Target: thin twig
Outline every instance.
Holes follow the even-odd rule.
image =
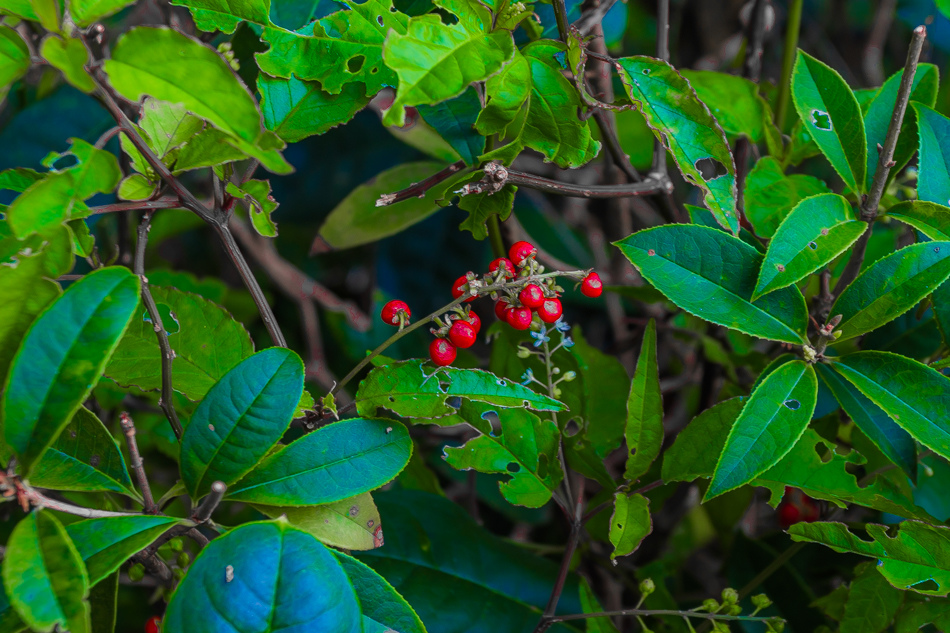
[[[671,190],[672,185],[667,177],[654,173],[649,174],[646,178],[640,182],[611,185],[581,185],[550,179],[540,176],[500,167],[497,171],[496,181],[491,185],[500,187],[509,184],[563,196],[583,198],[620,198],[655,194]],[[476,188],[473,192],[479,192]]]
[[[215,481],[212,484],[209,492],[195,510],[192,515],[192,519],[195,523],[199,524],[207,522],[225,495],[227,490],[227,485],[221,481]]]
[[[120,416],[120,425],[125,436],[130,456],[129,466],[132,470],[142,494],[144,505],[143,513],[153,515],[158,514],[158,508],[155,503],[145,471],[142,457],[137,445],[136,431],[132,417],[125,411],[121,411]]]
[[[376,202],[376,207],[387,206],[411,198],[422,198],[428,190],[465,168],[465,161],[459,160],[422,181],[402,190],[392,193],[382,195]]]
[[[23,489],[24,497],[35,506],[46,508],[85,518],[103,518],[137,516],[142,516],[138,513],[124,512],[117,512],[87,508],[49,498],[36,490],[21,483],[20,485]]]
[[[753,616],[737,616],[714,613],[706,613],[694,611],[640,609],[624,609],[622,610],[555,616],[549,618],[548,622],[552,623],[587,619],[599,617],[630,616],[646,617],[655,616],[673,616],[685,618],[696,618],[708,620],[761,622],[778,622],[783,620],[773,616],[769,617]]]
[[[617,0],[602,0],[598,5],[584,12],[571,26],[579,31],[581,35],[588,35],[595,27],[601,23],[603,19],[616,3]]]
[[[552,622],[557,622],[556,609],[570,570],[570,565],[580,540],[583,531],[584,487],[585,478],[580,477],[574,514],[571,518],[571,530],[569,540],[562,559],[557,578],[542,616],[535,629],[535,633],[540,633],[546,630]],[[566,472],[565,477],[570,475]]]
[[[669,62],[670,58],[669,39],[670,19],[669,15],[670,5],[669,0],[659,0],[657,7],[657,38],[656,57],[661,60]],[[665,176],[667,174],[666,149],[659,139],[655,139],[652,171]]]
[[[180,208],[183,206],[177,196],[160,198],[156,200],[146,201],[123,202],[93,207],[89,209],[91,215],[105,214],[110,213],[119,213],[129,211],[141,211]]]
[[[111,139],[122,131],[121,127],[116,126],[111,128],[101,135],[97,140],[94,146],[97,149],[102,149]]]
[[[864,52],[863,65],[864,74],[870,85],[875,86],[881,85],[885,80],[882,62],[884,43],[890,29],[895,14],[897,0],[879,0],[875,18]]]

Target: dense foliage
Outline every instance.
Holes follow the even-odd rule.
[[[894,23],[895,2],[863,3],[865,83],[814,28],[850,33],[846,15],[804,2],[679,3],[597,0],[340,0],[0,0],[0,484],[4,546],[0,575],[0,633],[149,631],[166,633],[562,631],[950,631],[950,340],[950,127],[937,70],[950,28],[946,3],[908,3]],[[688,26],[721,33],[718,23],[739,25],[716,53],[674,68],[669,50],[691,49]]]

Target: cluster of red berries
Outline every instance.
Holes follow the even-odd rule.
[[[799,490],[786,486],[785,497],[777,509],[779,524],[783,530],[787,530],[791,525],[801,522],[814,522],[820,518],[820,509],[816,501]]]
[[[146,622],[145,629],[146,633],[159,633],[162,619],[157,616],[153,616]]]
[[[545,269],[536,260],[537,249],[528,242],[520,241],[511,246],[508,257],[500,257],[491,262],[488,273],[480,280],[472,271],[459,278],[453,283],[452,294],[456,300],[468,294],[463,303],[474,301],[480,289],[493,284],[512,282],[511,290],[506,288],[503,295],[496,290],[490,293],[495,301],[495,315],[519,331],[530,328],[535,313],[543,323],[556,323],[563,313],[559,296],[564,290],[557,285],[553,276],[538,277]],[[437,337],[429,346],[430,357],[436,365],[443,366],[451,364],[457,356],[457,348],[467,348],[474,344],[481,325],[480,319],[475,312],[459,305],[446,321],[435,319],[439,327],[431,331]],[[411,315],[408,305],[404,301],[392,300],[384,306],[381,317],[387,324],[405,327]],[[604,287],[597,272],[589,272],[581,281],[580,290],[587,297],[599,297]],[[517,279],[533,277],[531,281],[519,286]]]

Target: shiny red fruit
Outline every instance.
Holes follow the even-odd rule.
[[[512,245],[509,251],[509,259],[517,266],[522,266],[526,258],[532,254],[537,252],[535,247],[530,243],[523,241],[519,241]]]
[[[437,365],[442,366],[450,365],[455,359],[457,355],[457,349],[449,340],[442,338],[437,338],[430,343],[429,350],[431,360]]]
[[[481,325],[481,320],[479,316],[473,311],[469,311],[467,319],[468,321],[474,329],[476,334],[480,331]]]
[[[523,307],[509,309],[506,315],[507,321],[511,326],[517,330],[525,330],[530,327],[532,319],[532,312],[529,308]]]
[[[452,296],[457,299],[469,291],[468,287],[469,281],[467,276],[462,276],[454,282],[452,290]],[[470,297],[464,301],[467,302],[473,301],[475,297]]]
[[[602,294],[603,288],[602,282],[599,276],[596,272],[591,272],[583,281],[581,285],[581,291],[585,296],[592,297],[598,297]]]
[[[154,616],[148,620],[145,625],[145,633],[159,633],[162,619],[158,616]]]
[[[495,314],[498,319],[503,321],[507,321],[506,314],[510,307],[509,303],[505,300],[499,300],[495,303],[494,308]]]
[[[535,284],[528,284],[523,288],[519,294],[519,301],[526,307],[534,309],[540,307],[545,299],[544,294],[541,288]]]
[[[404,312],[407,322],[411,315],[411,311],[409,307],[405,302],[398,300],[392,300],[385,304],[381,313],[381,317],[384,322],[391,325],[399,325],[399,313]]]
[[[506,272],[506,277],[514,277],[516,273],[515,267],[511,260],[504,257],[500,257],[491,262],[489,266],[489,271],[494,274],[499,267],[503,268]]]
[[[554,323],[562,316],[562,306],[560,301],[556,298],[547,298],[542,302],[541,306],[537,308],[537,312],[541,320],[546,323]]]
[[[457,320],[450,328],[448,336],[452,344],[460,348],[467,348],[472,346],[476,339],[476,330],[469,322],[462,320]]]

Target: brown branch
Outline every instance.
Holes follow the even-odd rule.
[[[881,85],[885,79],[882,62],[884,43],[896,12],[897,0],[879,0],[875,18],[867,44],[864,50],[863,63],[862,63],[865,76],[871,86]]]
[[[495,166],[491,173],[486,165],[486,177],[477,183],[466,185],[461,192],[462,196],[487,191],[499,191],[506,183],[563,196],[583,198],[621,198],[653,194],[672,190],[672,185],[668,178],[651,173],[646,179],[640,182],[615,185],[582,185],[549,179],[544,177],[505,168],[498,163],[488,163]]]
[[[21,482],[19,485],[22,489],[24,497],[35,506],[50,509],[85,518],[102,518],[136,516],[140,516],[140,513],[118,512],[87,508],[56,500],[46,496],[34,489],[27,486]]]
[[[120,414],[120,425],[125,436],[130,456],[129,464],[135,476],[143,497],[144,504],[143,513],[153,515],[158,514],[158,508],[154,501],[150,487],[144,468],[144,463],[136,442],[136,430],[131,416],[123,410]]]
[[[225,495],[227,490],[227,485],[221,481],[214,481],[209,492],[193,512],[192,519],[194,522],[199,524],[207,522]]]
[[[585,478],[581,477],[579,482],[575,507],[573,515],[570,519],[571,523],[571,530],[567,546],[564,553],[556,580],[543,614],[535,629],[535,633],[541,633],[546,630],[554,620],[558,603],[566,582],[572,560],[583,532],[584,496]],[[565,477],[569,477],[570,473],[565,471]]]
[[[407,199],[423,197],[428,190],[465,168],[465,161],[459,160],[420,182],[397,192],[382,195],[376,202],[376,207],[387,206]]]
[[[167,197],[149,201],[143,201],[123,202],[93,207],[90,208],[91,215],[111,213],[119,213],[129,211],[143,211],[178,208],[182,208],[183,206],[177,197]]]

